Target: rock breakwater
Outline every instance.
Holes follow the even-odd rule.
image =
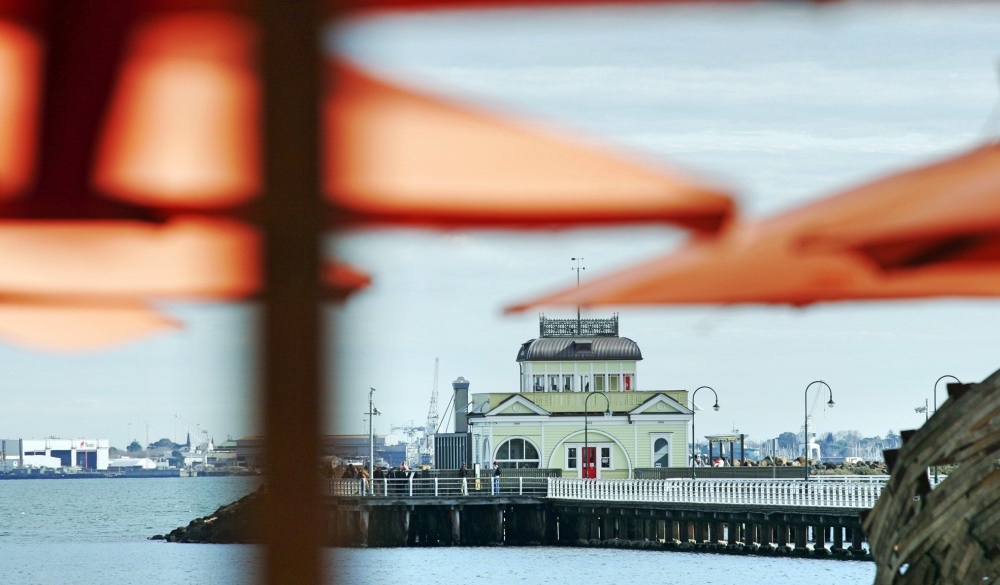
[[[257,525],[264,494],[261,489],[232,503],[218,508],[213,514],[193,520],[186,526],[177,528],[167,534],[153,536],[148,539],[170,542],[229,544],[254,544],[262,542]]]

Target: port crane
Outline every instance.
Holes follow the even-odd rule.
[[[425,432],[425,426],[415,426],[413,419],[401,425],[395,425],[391,426],[391,431],[401,430],[405,435],[407,439],[406,446],[406,461],[412,465],[419,464],[420,448],[420,444],[418,438],[419,435]]]
[[[426,455],[428,463],[434,461],[434,435],[438,430],[440,419],[438,412],[438,393],[439,371],[439,358],[435,358],[433,384],[430,405],[424,435],[425,443],[422,452]]]

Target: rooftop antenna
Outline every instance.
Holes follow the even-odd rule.
[[[582,257],[574,257],[570,260],[576,262],[576,266],[570,269],[576,271],[577,279],[577,288],[581,287],[580,286],[580,274],[581,270],[585,270],[585,267],[581,267],[580,262],[585,259]],[[578,303],[577,308],[577,334],[579,335],[581,331],[581,317],[580,306]]]

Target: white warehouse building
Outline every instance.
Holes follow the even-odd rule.
[[[73,467],[86,470],[98,470],[102,471],[108,469],[110,443],[109,439],[72,439],[48,438],[46,439],[21,439],[17,457],[20,461],[20,467]],[[12,459],[12,454],[8,452],[5,457],[8,461]]]

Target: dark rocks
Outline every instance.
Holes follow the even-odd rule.
[[[165,535],[154,535],[148,540],[161,540],[169,542],[231,544],[255,544],[261,542],[257,522],[263,497],[262,489],[242,498],[233,503],[220,507],[211,515],[193,520],[185,527],[179,527]]]

